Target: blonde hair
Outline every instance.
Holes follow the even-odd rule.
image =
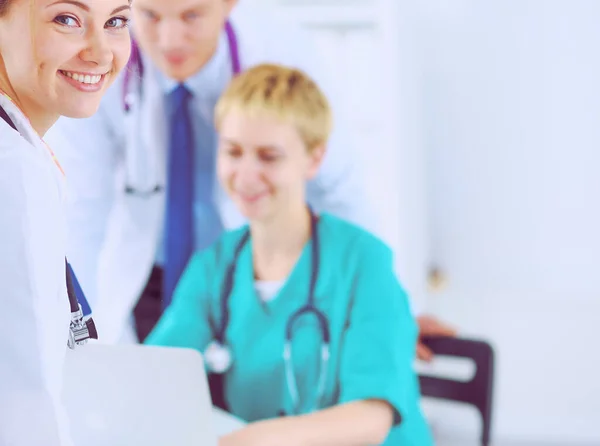
[[[332,127],[332,113],[327,98],[314,81],[306,74],[299,69],[273,64],[262,64],[253,67],[240,74],[233,79],[217,103],[215,111],[215,125],[218,131],[225,116],[234,111],[239,111],[252,116],[271,116],[293,125],[297,130],[308,150],[327,143]]]

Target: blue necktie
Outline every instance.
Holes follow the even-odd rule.
[[[181,83],[168,97],[170,117],[170,141],[168,151],[168,168],[167,175],[168,181],[166,203],[165,236],[165,256],[163,282],[163,310],[170,304],[175,287],[189,260],[194,248],[194,224],[193,211],[194,189],[194,149],[192,125],[189,109],[191,94]]]

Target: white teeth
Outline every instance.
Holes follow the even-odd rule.
[[[65,71],[61,71],[61,73],[81,83],[88,84],[95,84],[99,83],[102,78],[102,75],[86,75],[75,73]]]

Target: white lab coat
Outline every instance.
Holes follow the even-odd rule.
[[[150,190],[157,184],[165,184],[166,170],[165,126],[163,120],[163,94],[157,82],[147,75],[143,79],[143,95],[129,114],[125,114],[122,105],[122,80],[118,80],[104,98],[101,108],[93,118],[82,120],[61,119],[47,136],[66,170],[72,201],[69,214],[70,236],[68,252],[70,261],[92,307],[101,343],[136,342],[132,324],[132,312],[149,277],[161,238],[165,204],[164,192],[145,197],[124,194],[125,176],[139,190]],[[341,114],[341,106],[336,106],[335,82],[328,78],[328,70],[304,33],[285,24],[271,20],[253,7],[239,5],[230,18],[239,42],[242,69],[263,62],[283,63],[303,69],[316,79],[329,96],[333,109]],[[318,178],[309,185],[308,198],[317,211],[325,210],[369,227],[371,214],[363,194],[361,174],[356,168],[350,131],[343,128],[343,119],[337,119],[328,152]],[[217,201],[225,229],[234,228],[244,223],[244,218],[217,184]],[[226,58],[222,71],[226,77],[231,75],[230,59]],[[77,146],[70,146],[68,140],[77,141]]]
[[[71,444],[66,414],[61,403],[63,369],[69,332],[70,308],[66,292],[65,258],[66,246],[65,191],[62,175],[52,159],[47,149],[18,108],[6,98],[0,94],[0,104],[18,128],[18,133],[0,118],[0,446],[66,446]]]

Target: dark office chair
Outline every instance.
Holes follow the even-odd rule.
[[[437,355],[444,356],[467,358],[473,360],[476,366],[475,374],[470,381],[464,381],[421,375],[419,377],[422,396],[465,403],[475,406],[481,415],[482,423],[482,429],[481,442],[482,446],[489,446],[492,417],[492,405],[494,381],[494,352],[492,348],[487,342],[474,340],[446,337],[423,338],[423,343]]]

